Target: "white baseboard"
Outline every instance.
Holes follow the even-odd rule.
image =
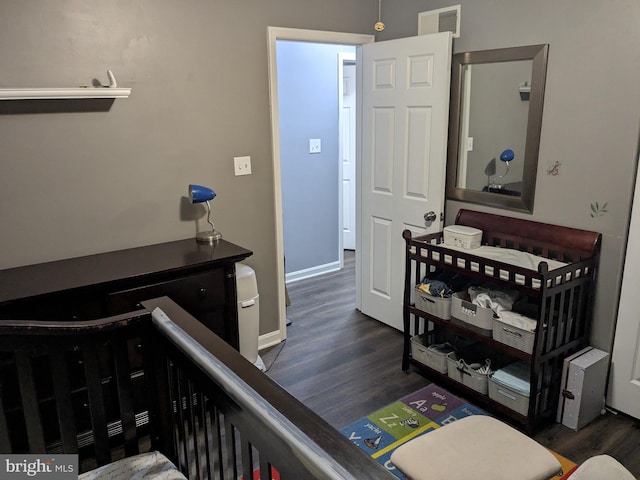
[[[340,270],[342,267],[341,263],[338,259],[338,261],[286,274],[285,279],[286,283],[290,283],[328,273]],[[258,349],[260,350],[277,345],[286,339],[286,331],[276,330],[259,336],[258,341]]]
[[[341,265],[339,260],[334,262],[333,262],[322,265],[316,266],[310,268],[297,271],[286,274],[285,279],[286,283],[292,283],[301,280],[332,272],[337,271],[341,269]]]

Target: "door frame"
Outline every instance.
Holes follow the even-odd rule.
[[[338,89],[338,106],[339,114],[338,119],[339,141],[339,172],[338,179],[339,203],[338,207],[339,211],[339,260],[341,270],[344,266],[344,234],[343,230],[344,224],[344,197],[343,193],[344,171],[342,163],[344,156],[344,122],[342,114],[344,93],[344,70],[345,64],[356,66],[356,53],[350,53],[340,52],[338,55],[338,78],[339,82]],[[352,160],[355,166],[357,155],[357,149],[356,154]],[[355,198],[354,197],[353,208],[355,211]],[[355,130],[352,135],[356,135]],[[356,120],[356,129],[358,124]],[[353,227],[355,230],[355,223]]]
[[[317,43],[352,45],[356,46],[375,42],[375,35],[312,30],[268,26],[267,30],[269,90],[271,113],[272,149],[275,224],[276,230],[276,257],[278,313],[280,330],[260,337],[260,348],[274,345],[286,339],[285,271],[284,264],[284,243],[282,197],[280,147],[279,112],[277,74],[276,41],[280,40],[303,41]]]

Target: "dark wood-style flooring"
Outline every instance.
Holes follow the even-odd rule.
[[[402,333],[364,315],[355,309],[354,252],[345,252],[345,268],[340,271],[290,284],[288,288],[291,304],[287,309],[287,316],[292,322],[287,331],[287,340],[282,344],[260,352],[268,370],[267,374],[308,407],[336,428],[340,428],[430,383],[428,379],[415,371],[401,372]],[[578,464],[596,454],[607,453],[625,465],[636,477],[640,477],[640,423],[626,416],[609,412],[595,420],[577,433],[560,424],[549,425],[533,436],[538,442]]]

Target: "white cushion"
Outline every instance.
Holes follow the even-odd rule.
[[[119,479],[136,480],[149,480],[153,479],[164,480],[187,480],[185,476],[179,471],[169,459],[159,452],[153,451],[154,452],[145,453],[130,457],[127,457],[84,473],[79,476],[79,480]]]
[[[544,480],[552,477],[561,471],[561,466],[555,456],[538,443],[517,430],[494,418],[482,415],[475,415],[461,419],[420,436],[398,447],[391,456],[392,463],[411,480],[447,478],[459,480],[476,480],[480,479],[503,480]]]
[[[623,466],[615,459],[607,455],[598,455],[588,459],[574,471],[570,478],[572,480],[635,480],[635,477]]]

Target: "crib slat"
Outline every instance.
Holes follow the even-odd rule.
[[[2,400],[2,396],[0,394],[0,452],[13,453],[9,436],[9,431],[6,420],[5,412]]]
[[[236,430],[226,414],[224,417],[224,427],[225,447],[227,463],[225,470],[225,474],[224,478],[234,479],[238,478],[238,471],[236,461],[238,455],[236,447]]]
[[[203,455],[203,464],[202,468],[203,472],[203,478],[208,479],[215,479],[214,475],[216,458],[216,451],[213,446],[216,433],[213,429],[211,423],[211,418],[215,413],[210,411],[211,405],[209,400],[206,394],[200,392],[198,408],[198,413],[200,420],[200,429],[199,436],[201,439],[201,448]]]
[[[192,438],[195,467],[195,472],[198,479],[201,478],[199,439],[199,431],[198,427],[197,414],[194,408],[194,396],[195,394],[192,381],[188,379],[187,386],[187,398],[188,420],[188,424],[190,427],[190,433]]]
[[[93,428],[95,450],[96,454],[96,459],[98,466],[105,465],[111,461],[105,405],[103,395],[101,378],[98,357],[98,353],[95,345],[82,347],[82,351],[84,362],[89,404]]]
[[[222,437],[222,428],[220,420],[220,414],[213,401],[207,410],[209,411],[209,422],[206,423],[210,428],[207,437],[210,441],[210,446],[211,456],[213,460],[213,464],[212,477],[216,479],[223,478],[223,471],[224,465],[223,460]]]
[[[22,400],[24,418],[26,425],[27,435],[30,451],[35,452],[45,452],[45,443],[41,419],[38,406],[38,399],[35,386],[35,382],[29,353],[25,351],[20,351],[16,353],[16,366],[18,375],[20,392]]]
[[[545,300],[548,304],[546,312],[547,312],[547,317],[546,321],[548,326],[548,332],[547,341],[545,347],[545,352],[548,352],[552,350],[554,344],[554,340],[557,333],[556,330],[557,326],[556,321],[553,317],[555,300],[555,296],[552,295]]]
[[[126,341],[119,340],[112,343],[112,348],[115,366],[115,370],[120,411],[120,416],[122,427],[125,455],[130,456],[138,454],[139,450],[136,432],[135,414],[133,403],[133,393]]]
[[[576,318],[578,319],[575,337],[576,338],[587,334],[587,325],[586,314],[587,306],[589,302],[587,298],[585,298],[587,291],[587,287],[583,284],[577,287],[578,292],[577,305],[577,311]]]
[[[185,424],[183,403],[182,373],[179,369],[175,368],[172,371],[172,379],[173,385],[172,390],[175,394],[174,398],[175,406],[175,423],[177,423],[177,433],[181,449],[178,453],[180,457],[180,462],[182,467],[188,470],[190,466],[187,436],[185,429]]]
[[[567,324],[566,314],[567,310],[566,299],[566,290],[562,290],[558,296],[559,298],[559,303],[557,311],[558,317],[558,329],[555,341],[555,347],[558,348],[562,345],[565,336],[565,332]]]
[[[143,336],[140,341],[144,371],[143,382],[148,394],[146,398],[149,408],[151,447],[166,453],[169,458],[178,459],[177,445],[174,441],[175,424],[171,409],[170,372],[170,362],[160,349],[153,347],[160,342],[155,334]],[[159,398],[165,401],[155,401]]]
[[[211,431],[207,413],[205,406],[207,402],[207,398],[204,394],[200,393],[198,403],[198,417],[200,421],[200,430],[198,433],[198,438],[202,438],[201,447],[203,453],[202,457],[203,464],[201,468],[203,473],[202,478],[212,478],[211,472],[212,472],[210,444],[210,439]]]
[[[77,453],[78,449],[76,419],[73,411],[69,379],[63,351],[56,349],[50,353],[52,375],[60,435],[64,454],[70,454]]]
[[[564,339],[564,343],[567,343],[573,339],[574,325],[576,312],[575,305],[576,300],[575,296],[576,288],[571,288],[569,294],[569,299],[567,325]]]
[[[243,474],[243,478],[253,478],[253,452],[251,444],[247,440],[242,440],[241,445],[242,464]]]
[[[264,456],[260,456],[260,480],[272,480],[271,469],[271,464],[262,457]]]

